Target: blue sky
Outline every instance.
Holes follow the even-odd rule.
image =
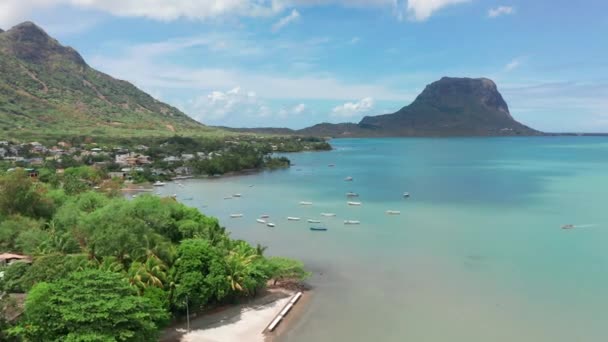
[[[34,21],[63,43],[77,48],[92,67],[129,81],[156,97],[177,107],[203,123],[238,127],[279,126],[298,128],[321,122],[355,122],[365,116],[392,112],[410,103],[425,85],[445,76],[489,77],[496,82],[516,119],[535,128],[547,131],[608,131],[608,3],[603,1],[521,0],[200,0],[0,0],[0,26],[4,29],[25,20]]]

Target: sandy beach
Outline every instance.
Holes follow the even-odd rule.
[[[161,339],[162,342],[238,342],[242,341],[253,342],[264,342],[272,339],[272,335],[266,336],[264,331],[268,325],[289,301],[296,291],[280,289],[272,289],[265,295],[252,299],[248,302],[228,307],[218,312],[201,315],[190,320],[190,333],[186,332],[186,324],[182,323],[167,329]],[[285,321],[280,326],[283,330],[289,321]],[[288,317],[292,318],[290,313]]]

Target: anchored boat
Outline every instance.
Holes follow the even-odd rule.
[[[321,216],[328,217],[334,217],[337,215],[334,213],[321,213]]]
[[[313,231],[327,231],[328,229],[329,228],[321,227],[310,227],[310,230]]]
[[[309,206],[313,204],[314,203],[306,201],[302,201],[298,204],[303,205]]]
[[[386,213],[388,215],[400,215],[401,212],[400,211],[392,210],[387,210]]]
[[[277,226],[273,223],[267,223],[267,226],[270,227],[274,227]]]
[[[356,225],[360,224],[360,221],[354,220],[345,220],[344,223],[346,225]]]
[[[351,201],[347,202],[348,205],[353,206],[359,206],[363,203],[359,202],[356,202]]]
[[[241,213],[237,214],[231,214],[230,217],[233,218],[239,218],[243,217],[243,214],[239,214]]]
[[[287,217],[287,220],[292,221],[298,221],[301,219],[298,217]]]

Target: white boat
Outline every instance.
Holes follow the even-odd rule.
[[[162,186],[166,185],[166,183],[159,181],[155,181],[157,182],[153,183],[153,186]]]
[[[298,217],[287,217],[287,220],[292,221],[298,221],[301,219]]]
[[[409,198],[410,196],[409,192],[404,192],[403,195],[404,198]]]
[[[337,215],[334,213],[321,213],[321,216],[328,217],[334,217]]]
[[[273,223],[267,223],[267,226],[270,227],[274,227],[277,226]]]
[[[303,205],[311,205],[314,203],[306,201],[302,201],[298,204]]]
[[[231,197],[234,197],[239,198],[243,196],[239,193],[235,194]]]
[[[359,202],[348,201],[347,204],[351,206],[359,206],[363,203]]]
[[[392,210],[387,210],[385,213],[388,215],[400,215],[401,213],[400,211]]]
[[[353,179],[353,177],[349,176],[345,178],[345,181],[352,181]]]
[[[262,214],[264,215],[260,215],[260,218],[266,219],[264,218],[269,218],[270,216],[266,214]]]
[[[256,220],[258,223],[265,224],[266,224],[266,221],[263,219],[258,219]]]
[[[347,195],[345,196],[350,197],[359,197],[359,194],[353,192],[349,192],[345,194]]]
[[[320,220],[308,219],[307,222],[310,223],[321,223],[321,222]]]
[[[243,214],[231,214],[230,217],[233,218],[239,218],[243,217]]]
[[[345,220],[344,223],[346,225],[356,225],[360,224],[360,221],[354,220]]]

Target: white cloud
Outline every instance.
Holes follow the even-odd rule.
[[[374,106],[374,99],[370,97],[367,97],[357,102],[347,102],[342,105],[334,107],[331,114],[333,117],[348,118],[356,117],[369,112]]]
[[[291,111],[295,114],[300,114],[306,110],[306,105],[301,103],[293,107]]]
[[[69,6],[85,10],[94,10],[122,17],[142,17],[162,21],[172,21],[180,18],[202,20],[218,18],[245,17],[262,17],[273,16],[283,13],[286,9],[298,6],[305,7],[336,5],[344,7],[389,9],[393,9],[399,17],[403,16],[402,8],[406,7],[409,14],[414,20],[421,21],[428,19],[434,12],[446,6],[471,1],[469,0],[306,0],[203,0],[197,1],[189,0],[46,0],[0,0],[0,26],[8,26],[13,25],[28,18],[36,11],[62,6]],[[289,17],[293,17],[293,10]]]
[[[471,1],[469,0],[407,0],[407,11],[410,19],[417,21],[424,21],[428,19],[435,12],[445,7],[452,5],[466,3]]]
[[[505,68],[504,66],[505,71],[511,71],[520,67],[522,63],[521,59],[519,58],[515,58],[517,59],[514,59],[505,65]]]
[[[301,16],[300,15],[298,11],[294,9],[290,14],[282,18],[277,22],[273,25],[272,30],[274,32],[276,32],[280,30],[284,27],[288,25],[293,22],[298,21]]]
[[[508,15],[513,14],[515,13],[515,9],[513,7],[509,6],[498,6],[498,7],[490,9],[488,12],[488,17],[493,18],[495,18],[504,15]]]
[[[360,42],[360,38],[355,36],[356,37],[354,37],[350,40],[350,44],[358,44],[356,43]]]

